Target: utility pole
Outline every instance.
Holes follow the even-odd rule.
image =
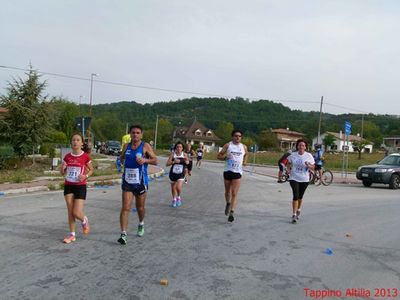
[[[92,115],[92,105],[93,87],[93,77],[95,76],[99,76],[99,74],[93,73],[91,75],[90,83],[91,81],[90,92],[90,97],[89,112],[90,122],[88,128],[88,143],[90,147],[92,147],[91,138],[92,138],[91,135]]]
[[[364,114],[362,114],[362,118],[361,129],[361,140],[363,140],[363,134],[364,120]]]
[[[157,147],[157,142],[158,126],[158,114],[156,120],[155,135],[154,148],[156,151]]]
[[[322,114],[323,98],[323,96],[321,96],[320,109],[319,123],[318,128],[317,143],[318,145],[320,140],[321,128]]]

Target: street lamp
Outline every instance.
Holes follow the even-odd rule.
[[[89,112],[90,122],[88,128],[88,143],[91,147],[91,133],[92,115],[92,104],[93,86],[93,77],[96,76],[96,77],[100,75],[99,74],[93,73],[91,75],[91,79],[90,98]]]

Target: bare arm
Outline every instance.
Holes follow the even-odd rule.
[[[227,149],[229,145],[230,144],[225,144],[219,153],[218,152],[217,159],[221,160],[225,160],[226,159],[226,155]]]
[[[243,166],[246,166],[247,164],[248,157],[248,153],[247,146],[243,144],[245,151],[244,157],[243,160]]]
[[[92,161],[89,161],[86,165],[88,172],[85,174],[80,174],[79,176],[79,180],[82,181],[83,181],[88,178],[93,174],[93,166]]]
[[[156,165],[157,163],[157,158],[150,144],[146,143],[145,142],[143,151],[146,157],[139,157],[135,160],[141,165],[146,163],[149,164]]]
[[[173,153],[171,153],[168,158],[167,163],[166,161],[166,166],[171,166],[174,162],[174,160],[173,155],[174,157]]]

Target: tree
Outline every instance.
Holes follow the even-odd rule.
[[[75,122],[75,118],[79,116],[79,107],[74,103],[68,101],[68,100],[61,97],[52,97],[50,104],[52,109],[51,114],[53,118],[54,127],[58,130],[64,132],[68,139],[71,138],[74,133],[78,131],[78,129]]]
[[[325,150],[326,150],[328,146],[329,146],[329,147],[333,145],[334,141],[336,140],[334,136],[330,134],[329,134],[324,137],[323,142]]]
[[[270,148],[274,149],[277,148],[278,144],[278,140],[275,134],[270,130],[263,130],[259,135],[258,144],[259,142],[260,149],[265,149],[263,150],[272,149]]]
[[[358,160],[361,160],[361,153],[365,146],[370,144],[370,142],[364,139],[363,139],[359,141],[352,141],[353,149],[358,152]]]
[[[169,120],[165,119],[159,119],[158,125],[157,138],[157,144],[161,145],[165,145],[164,146],[168,144],[172,141],[173,127],[172,123]]]
[[[0,123],[1,135],[14,149],[14,153],[22,159],[32,153],[33,148],[41,144],[46,137],[49,131],[49,110],[48,105],[45,101],[47,97],[42,95],[47,85],[46,81],[42,82],[39,81],[40,77],[31,65],[29,71],[25,74],[29,77],[25,81],[21,78],[12,80],[14,81],[8,84],[7,95],[1,96],[1,105],[10,111]]]
[[[224,121],[223,121],[221,122],[220,122],[215,130],[215,134],[221,139],[221,145],[225,143],[231,139],[231,134],[234,128],[234,126],[232,123]]]

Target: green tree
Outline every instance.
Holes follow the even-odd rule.
[[[51,114],[53,118],[54,127],[58,130],[64,132],[67,137],[70,138],[72,137],[72,134],[78,131],[78,129],[75,122],[75,118],[79,116],[79,108],[76,104],[65,99],[61,97],[53,97],[50,102],[51,108]]]
[[[215,130],[215,134],[221,139],[221,145],[225,143],[231,139],[231,134],[234,128],[234,126],[232,123],[224,121],[223,121],[221,122],[220,122]]]
[[[278,140],[276,136],[271,130],[267,129],[260,132],[258,140],[259,145],[260,149],[265,149],[263,150],[272,149],[276,149],[278,145]]]
[[[172,123],[169,120],[165,119],[159,119],[158,125],[157,140],[157,144],[164,145],[168,144],[172,141],[173,127]]]
[[[323,141],[324,147],[326,150],[328,146],[329,147],[332,146],[335,140],[336,140],[334,136],[330,134],[328,134],[324,137]]]
[[[254,140],[250,137],[245,136],[245,137],[242,138],[242,143],[245,144],[248,148],[250,152],[250,147],[251,147],[255,144]]]
[[[103,117],[94,119],[92,123],[92,127],[94,134],[95,140],[97,141],[114,140],[121,141],[122,137],[125,133],[125,126],[116,115],[112,114],[108,114]]]
[[[364,139],[363,139],[359,141],[352,141],[353,149],[358,152],[358,160],[361,160],[361,153],[364,148],[368,145],[372,143]]]
[[[7,94],[1,97],[1,106],[5,107],[10,111],[0,123],[1,135],[13,148],[15,154],[22,158],[32,153],[34,148],[41,144],[46,137],[49,131],[49,108],[46,102],[46,96],[43,96],[46,86],[46,81],[42,82],[39,81],[40,77],[31,65],[29,70],[26,74],[28,78],[24,81],[22,78],[16,79],[9,83],[7,90]]]

